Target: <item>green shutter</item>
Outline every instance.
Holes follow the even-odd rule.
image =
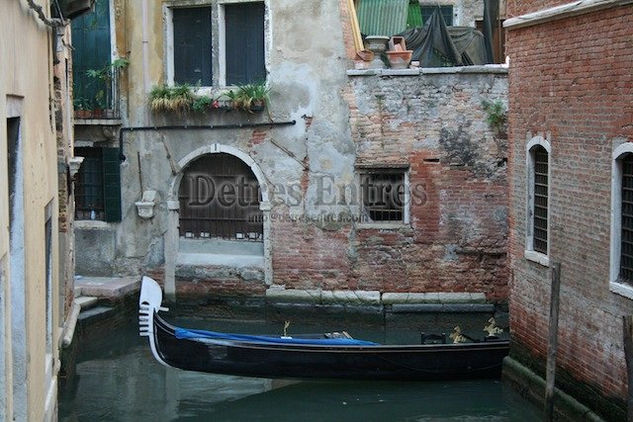
[[[422,27],[422,17],[420,5],[418,0],[411,0],[409,4],[408,10],[407,21],[407,29],[411,28],[415,28]]]
[[[174,53],[174,79],[176,83],[200,84],[206,86],[212,86],[212,54],[211,27],[212,11],[211,7],[197,7],[193,8],[174,8],[172,12],[173,18]]]
[[[264,3],[260,2],[253,3],[229,4],[225,6],[226,54],[226,85],[235,85],[260,82],[266,80],[266,74],[264,56]]]
[[[97,0],[93,11],[85,14],[71,21],[73,52],[73,84],[75,104],[85,109],[106,108],[112,107],[106,102],[112,98],[108,91],[112,88],[104,81],[88,77],[86,72],[90,69],[98,70],[111,63],[109,0]]]
[[[119,148],[102,148],[103,158],[103,172],[104,194],[105,216],[105,221],[110,222],[116,222],[121,221],[121,194]]]

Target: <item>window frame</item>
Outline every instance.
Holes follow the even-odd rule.
[[[526,234],[524,255],[525,259],[545,266],[549,266],[549,259],[551,247],[551,187],[552,183],[551,172],[552,167],[551,162],[551,146],[549,141],[541,136],[535,136],[529,140],[526,147]],[[548,201],[547,212],[547,254],[535,251],[533,246],[534,240],[534,203],[535,163],[534,151],[536,146],[541,146],[548,153],[548,186],[547,197]]]
[[[389,229],[405,227],[410,225],[410,166],[408,165],[395,165],[357,166],[358,180],[358,193],[360,217],[358,227],[369,229],[377,228],[382,229]],[[365,212],[364,196],[362,184],[363,178],[368,175],[375,174],[394,174],[401,173],[403,178],[403,190],[402,219],[398,220],[390,220],[366,221],[362,218]]]
[[[609,287],[610,291],[629,299],[633,299],[633,285],[627,283],[621,282],[619,278],[621,253],[621,241],[622,187],[622,163],[621,158],[628,154],[633,154],[633,142],[625,142],[614,149],[612,156],[611,199],[611,222],[610,245],[610,272]]]
[[[226,38],[225,5],[248,3],[260,3],[264,5],[264,29],[263,33],[264,43],[264,59],[265,75],[268,75],[271,46],[269,22],[270,18],[269,0],[209,0],[205,1],[195,0],[167,0],[163,2],[164,40],[164,59],[165,81],[168,86],[175,86],[174,78],[175,74],[174,63],[174,42],[173,9],[178,8],[211,7],[211,40],[212,60],[211,64],[212,72],[212,81],[210,86],[200,86],[197,91],[201,94],[211,94],[216,89],[234,88],[236,86],[226,85]]]
[[[456,17],[457,13],[456,12],[456,5],[452,2],[439,2],[433,3],[426,0],[419,2],[420,7],[422,15],[422,24],[425,25],[427,20],[424,20],[424,16],[423,9],[426,8],[432,8],[439,7],[441,11],[441,15],[445,22],[446,26],[451,26],[455,25]],[[451,23],[446,22],[444,10],[445,10],[450,6]]]

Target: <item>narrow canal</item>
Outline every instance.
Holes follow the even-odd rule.
[[[455,381],[451,382],[302,382],[250,378],[187,372],[163,367],[152,358],[146,339],[138,336],[136,321],[130,320],[112,330],[87,328],[79,339],[80,349],[76,358],[75,375],[66,381],[60,392],[59,412],[61,421],[300,421],[469,421],[534,421],[540,418],[539,411],[498,380]],[[247,319],[224,319],[181,317],[173,319],[178,325],[232,332],[253,333],[281,333],[284,318],[291,319],[289,333],[334,331],[345,329],[355,337],[390,344],[419,342],[420,331],[433,331],[427,327],[438,327],[449,334],[457,323],[468,333],[480,331],[489,315],[463,314],[390,315],[386,316],[370,314],[352,317],[348,314],[306,315],[296,311],[291,315],[267,315],[267,320]]]

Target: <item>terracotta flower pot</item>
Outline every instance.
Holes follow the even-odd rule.
[[[391,68],[396,69],[404,69],[408,68],[412,56],[413,50],[406,50],[404,51],[388,51],[386,52]]]

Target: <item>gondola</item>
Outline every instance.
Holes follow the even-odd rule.
[[[354,339],[343,333],[315,336],[273,336],[230,334],[176,327],[165,321],[158,313],[167,309],[162,308],[162,292],[160,286],[149,277],[143,277],[139,305],[140,336],[147,336],[152,353],[156,360],[166,366],[193,371],[253,377],[277,378],[369,380],[429,380],[495,378],[500,376],[503,359],[509,352],[509,340],[500,340],[451,344],[383,345],[367,341]]]

